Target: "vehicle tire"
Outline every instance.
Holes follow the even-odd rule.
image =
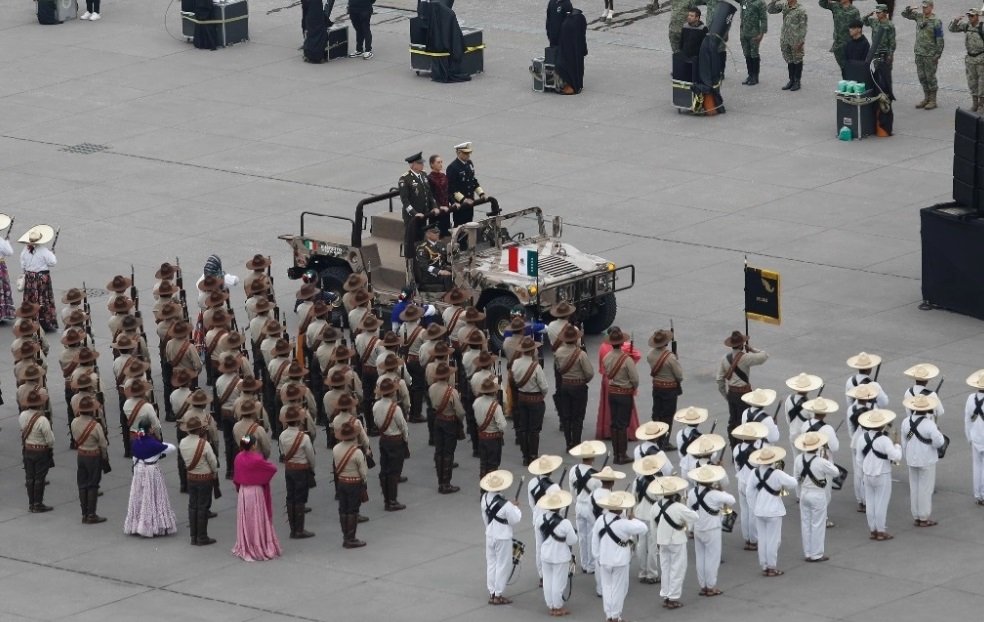
[[[504,332],[508,327],[510,320],[510,312],[513,307],[518,304],[518,300],[512,295],[500,295],[487,302],[484,309],[486,316],[486,323],[489,333],[490,349],[496,352],[500,352],[504,338]]]
[[[321,270],[319,274],[321,287],[322,291],[331,291],[338,295],[339,299],[344,294],[343,285],[351,273],[350,269],[346,267],[334,266],[330,266]]]
[[[583,328],[589,334],[600,334],[610,327],[614,322],[617,312],[617,304],[615,295],[611,293],[604,296],[601,300],[598,308],[595,313],[588,317],[583,322]]]

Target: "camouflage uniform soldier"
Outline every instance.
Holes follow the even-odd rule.
[[[679,52],[681,48],[680,42],[682,29],[686,21],[687,14],[692,4],[691,0],[672,0],[671,7],[671,17],[669,23],[669,40],[672,52],[675,53]]]
[[[844,48],[850,36],[848,25],[853,21],[861,19],[858,9],[853,6],[853,0],[819,0],[820,7],[831,11],[833,19],[833,42],[830,50],[834,55],[844,78],[844,67],[845,69]]]
[[[875,66],[873,72],[873,77],[880,89],[886,93],[890,98],[894,99],[891,76],[892,68],[896,46],[896,36],[895,27],[889,17],[887,5],[879,3],[875,7],[875,11],[864,18],[863,23],[872,29],[871,47],[874,51]]]
[[[807,13],[797,0],[787,0],[783,2],[776,0],[771,0],[767,8],[769,14],[783,14],[783,24],[780,35],[780,47],[783,58],[787,63],[789,81],[781,88],[785,90],[796,91],[800,90],[803,65],[805,40],[807,29]]]
[[[764,0],[743,0],[741,7],[740,41],[745,59],[748,77],[742,84],[749,85],[757,85],[760,66],[759,45],[768,29],[768,22],[765,4]]]
[[[937,75],[938,63],[944,48],[943,23],[933,12],[934,6],[934,0],[922,0],[922,9],[920,13],[910,6],[901,13],[902,17],[916,22],[917,31],[914,45],[915,63],[920,84],[923,88],[924,96],[923,100],[916,104],[915,108],[929,110],[937,108],[936,97],[938,88]]]
[[[966,53],[965,64],[968,87],[973,98],[973,111],[979,111],[984,105],[984,30],[980,21],[980,10],[976,8],[967,10],[968,22],[964,23],[961,16],[956,17],[949,25],[950,32],[965,32]]]

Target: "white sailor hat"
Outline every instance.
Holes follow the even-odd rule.
[[[461,151],[459,152],[471,153],[473,150],[471,141],[465,142],[455,145],[454,148],[456,152]]]

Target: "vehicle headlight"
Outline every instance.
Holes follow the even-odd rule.
[[[536,285],[531,285],[527,287],[527,289],[528,293],[532,296],[536,296],[538,292],[538,289]]]
[[[608,262],[606,266],[606,267],[609,272],[613,272],[616,270],[616,266],[613,262]]]

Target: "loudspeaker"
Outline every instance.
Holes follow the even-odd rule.
[[[953,161],[953,179],[959,181],[965,184],[974,187],[977,181],[976,172],[977,168],[974,161],[961,158],[958,156],[954,156]]]
[[[955,115],[955,131],[956,135],[965,137],[975,142],[979,140],[981,136],[981,128],[980,130],[981,119],[977,114],[958,108],[957,107]]]

